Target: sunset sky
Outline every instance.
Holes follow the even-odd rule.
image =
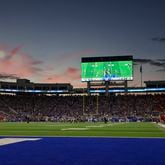
[[[0,0],[0,81],[15,81],[16,78],[25,78],[29,79],[33,82],[39,82],[58,83],[69,82],[75,87],[81,87],[83,83],[81,83],[81,64],[80,66],[81,57],[100,56],[110,56],[133,55],[135,63],[134,68],[134,80],[129,84],[132,86],[140,86],[140,74],[139,70],[141,63],[143,66],[143,80],[165,80],[165,0]]]

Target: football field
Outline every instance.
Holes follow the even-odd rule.
[[[108,165],[106,164],[120,165],[124,164],[131,165],[137,164],[140,165],[145,164],[153,165],[157,164],[161,165],[165,164],[164,150],[165,142],[165,128],[162,127],[155,123],[109,123],[106,124],[102,123],[54,123],[50,122],[44,123],[26,123],[16,122],[10,123],[0,122],[0,164],[5,165],[20,165],[25,164],[38,165],[71,165]]]
[[[165,129],[162,127],[155,123],[146,122],[142,122],[116,123],[91,123],[87,122],[83,123],[65,123],[43,122],[32,122],[28,123],[24,122],[1,122],[0,125],[0,135],[3,136],[3,135],[8,136],[78,136],[105,137],[165,137]]]

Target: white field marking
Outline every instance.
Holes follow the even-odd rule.
[[[158,123],[158,125],[164,128],[165,128],[165,124]]]
[[[94,125],[90,126],[92,125],[88,126],[84,126],[87,128],[66,128],[60,129],[63,131],[70,131],[68,130],[73,131],[89,130],[91,128],[100,128],[109,126],[113,126],[118,124],[122,124],[120,123],[117,123],[113,124],[104,124],[98,125]]]
[[[101,128],[106,126],[100,125],[96,126],[98,125],[94,126],[85,126],[88,128]]]
[[[4,138],[0,139],[0,146],[11,144],[25,141],[34,141],[42,139],[40,138]]]
[[[73,131],[78,131],[85,130],[89,130],[89,128],[65,128],[60,130],[65,131],[70,131],[68,130]]]
[[[100,128],[104,127],[113,126],[118,124],[122,124],[120,123],[115,123],[113,124],[104,124],[98,125],[86,126],[88,128]]]

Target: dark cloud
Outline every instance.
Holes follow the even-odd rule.
[[[165,59],[157,59],[157,61],[160,61],[165,62]]]
[[[165,72],[165,67],[164,69],[159,69],[155,71],[159,72]]]
[[[134,59],[133,62],[134,60],[134,65],[145,64],[149,64],[153,66],[160,67],[162,68],[157,70],[155,70],[159,72],[160,70],[161,72],[165,71],[165,59],[159,59],[155,60],[151,59]]]
[[[153,60],[150,59],[134,59],[132,60],[136,63],[148,63]]]
[[[0,79],[18,79],[19,77],[18,76],[14,74],[10,74],[0,73]]]
[[[152,41],[163,42],[165,42],[165,37],[156,37],[152,38]]]
[[[36,65],[43,64],[44,62],[40,60],[35,60],[31,62],[31,64]]]
[[[158,61],[152,61],[148,62],[152,65],[157,66],[164,66],[165,64],[165,63],[162,63]]]

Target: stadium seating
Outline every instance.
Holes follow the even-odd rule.
[[[149,121],[153,121],[158,119],[160,115],[164,114],[165,106],[165,94],[159,94],[151,95],[148,94],[144,95],[126,95],[108,96],[110,97],[104,96],[42,96],[34,95],[30,96],[14,95],[0,95],[0,112],[1,120],[3,119],[9,121],[24,121],[28,118],[33,121],[89,121],[91,117],[96,119],[96,121],[100,121],[105,115],[109,120],[126,121],[138,121],[144,120]]]

